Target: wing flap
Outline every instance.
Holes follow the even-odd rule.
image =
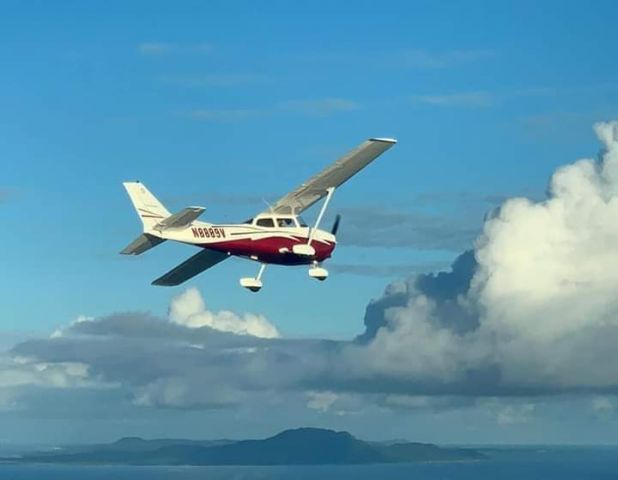
[[[270,212],[285,214],[299,214],[327,195],[327,189],[332,187],[337,188],[395,144],[397,140],[384,138],[373,138],[364,142],[356,148],[352,150],[328,167],[276,202]]]
[[[225,253],[212,250],[204,249],[202,251],[194,255],[162,276],[152,282],[152,285],[163,286],[175,286],[180,284],[208,269],[230,257]]]

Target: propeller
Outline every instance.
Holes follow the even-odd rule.
[[[337,214],[335,220],[331,229],[331,233],[334,235],[336,235],[338,231],[340,223],[341,218],[341,214]]]

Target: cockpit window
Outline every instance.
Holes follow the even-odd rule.
[[[272,228],[274,227],[274,222],[272,218],[258,218],[256,222],[257,227],[258,226]]]
[[[252,224],[253,222],[253,218],[251,218],[243,222],[243,224]]]
[[[309,226],[307,224],[301,216],[297,216],[297,219],[299,223],[300,227],[305,227]]]

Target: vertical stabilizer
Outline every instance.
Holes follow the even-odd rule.
[[[148,189],[141,182],[124,182],[123,184],[144,226],[144,232],[151,232],[153,227],[171,215],[170,213]]]

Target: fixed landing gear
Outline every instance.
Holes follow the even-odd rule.
[[[320,281],[324,281],[328,276],[328,271],[324,268],[320,267],[318,263],[314,262],[312,266],[309,270],[308,273],[311,278],[314,278]]]
[[[255,278],[251,277],[245,277],[240,279],[240,285],[254,293],[259,291],[263,285],[261,279],[263,273],[266,267],[266,263],[261,263],[257,276]]]
[[[245,277],[240,279],[240,285],[245,288],[254,293],[260,291],[263,285],[261,278],[266,268],[266,264],[262,262],[256,277]],[[312,266],[309,268],[308,273],[310,277],[323,282],[329,276],[328,270],[320,266],[318,262],[313,262]]]

